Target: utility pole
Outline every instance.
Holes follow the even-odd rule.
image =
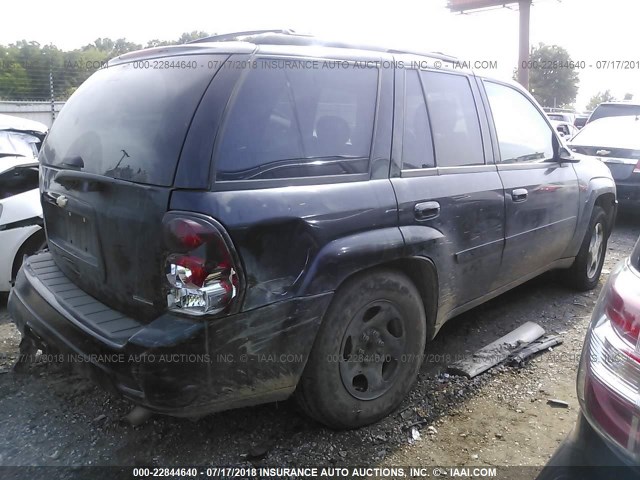
[[[51,64],[50,62],[49,77],[50,94],[51,110],[51,117],[52,125],[55,119],[55,107],[54,86],[52,68]]]
[[[529,50],[530,38],[530,15],[532,0],[448,0],[448,8],[453,12],[463,13],[477,11],[492,8],[506,7],[509,5],[519,3],[519,62],[517,72],[518,81],[525,89],[529,90],[529,66],[527,63],[530,58]]]
[[[530,18],[531,0],[519,0],[519,18],[520,22],[519,29],[519,54],[518,77],[518,81],[525,89],[529,90],[529,69],[527,63],[530,57],[529,53],[530,35]]]

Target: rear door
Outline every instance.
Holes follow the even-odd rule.
[[[52,128],[41,150],[42,176],[41,190],[44,216],[50,250],[58,266],[75,283],[92,296],[115,309],[144,319],[152,317],[166,305],[161,285],[163,274],[162,218],[167,209],[179,158],[194,113],[218,66],[227,58],[221,55],[184,55],[157,60],[128,62],[100,70],[84,83],[68,101]]]
[[[500,275],[502,283],[507,284],[526,276],[531,276],[560,258],[572,239],[576,228],[579,205],[579,194],[577,176],[571,164],[553,161],[553,139],[556,135],[543,113],[530,99],[512,86],[491,81],[483,81],[493,119],[498,146],[498,171],[504,185],[506,212],[506,230],[505,247]]]
[[[439,313],[441,318],[456,308],[485,294],[494,288],[500,264],[504,238],[504,201],[502,185],[495,166],[491,161],[492,156],[488,139],[488,126],[484,112],[480,115],[479,93],[473,78],[466,75],[439,71],[403,70],[397,72],[398,98],[396,107],[393,156],[395,161],[401,159],[400,172],[392,172],[392,182],[398,199],[400,227],[411,254],[429,257],[436,264],[440,286]]]

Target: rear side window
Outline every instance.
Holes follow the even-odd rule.
[[[440,167],[475,165],[485,164],[484,153],[478,115],[472,91],[468,79],[464,76],[433,72],[422,71],[421,76],[426,97],[435,148],[436,164]]]
[[[415,169],[435,167],[433,146],[424,95],[417,70],[408,70],[406,73],[404,126],[402,148],[402,169]]]
[[[217,154],[217,180],[238,180],[283,178],[360,173],[368,173],[378,83],[378,70],[370,68],[312,69],[293,69],[294,62],[282,64],[268,60],[259,60],[254,68],[247,72],[227,116]]]
[[[68,165],[82,166],[82,171],[140,183],[167,186],[172,184],[182,145],[195,110],[214,73],[206,64],[212,64],[212,58],[221,64],[226,56],[179,56],[156,61],[145,61],[123,64],[99,70],[78,89],[65,105],[45,141],[42,156],[43,163],[64,168]],[[172,63],[180,67],[164,68]]]
[[[486,89],[498,139],[501,159],[503,163],[541,162],[553,157],[552,131],[542,113],[520,92],[510,87],[490,82],[485,82]]]

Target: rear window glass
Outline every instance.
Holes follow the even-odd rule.
[[[195,110],[213,74],[209,67],[211,56],[182,56],[163,59],[158,65],[153,61],[128,63],[99,70],[80,87],[65,105],[45,141],[42,156],[43,163],[64,168],[69,165],[83,165],[82,171],[140,183],[167,186],[172,184],[182,145]],[[163,68],[174,60],[176,68]]]
[[[586,124],[587,118],[588,117],[579,117],[574,121],[574,125],[577,127],[582,127]]]
[[[248,71],[227,117],[217,155],[217,180],[236,180],[282,178],[359,173],[368,173],[377,94],[378,70],[373,68],[309,69],[297,69],[286,63],[274,65],[273,60],[259,60],[254,68]]]
[[[612,104],[614,105],[601,105],[596,108],[589,119],[589,122],[602,118],[609,117],[619,116],[623,116],[640,115],[640,105]]]

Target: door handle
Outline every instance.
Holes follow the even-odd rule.
[[[519,189],[514,189],[511,194],[513,202],[523,202],[527,200],[528,196],[528,192],[526,189],[522,188],[517,188]]]
[[[433,201],[427,202],[422,202],[415,205],[414,209],[414,213],[415,217],[418,221],[422,221],[432,219],[438,217],[440,212],[440,203]]]

